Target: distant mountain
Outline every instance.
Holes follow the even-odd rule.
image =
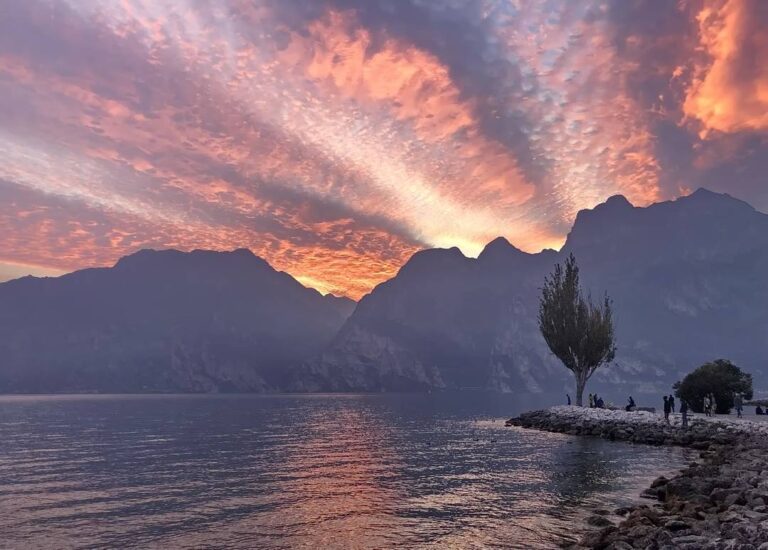
[[[326,296],[307,288],[247,250],[220,253],[205,251],[186,252],[145,250],[121,259],[114,267],[84,270],[56,278],[27,277],[0,284],[0,392],[20,392],[269,391],[286,387],[289,367],[318,354],[330,341],[356,304],[349,299]]]
[[[615,366],[597,373],[594,386],[635,392],[670,391],[670,384],[704,361],[725,356],[755,374],[756,386],[766,387],[768,378],[768,216],[729,196],[700,190],[687,197],[642,208],[633,207],[624,197],[614,196],[592,210],[580,211],[562,251],[526,255],[501,238],[490,243],[477,259],[465,258],[457,248],[425,250],[414,255],[393,279],[378,286],[362,300],[327,350],[314,360],[306,362],[294,378],[293,387],[300,390],[402,390],[473,387],[513,391],[565,390],[573,378],[551,355],[536,326],[539,289],[546,274],[571,251],[581,266],[582,283],[598,295],[607,290],[614,301],[619,349]]]

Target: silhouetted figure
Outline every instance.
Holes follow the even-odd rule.
[[[717,413],[717,403],[715,397],[713,393],[710,393],[711,410],[712,416],[716,415]]]
[[[594,408],[595,405],[594,401],[594,397],[592,393],[591,392],[588,396],[589,409],[590,408]]]
[[[598,397],[597,400],[597,407],[601,409],[605,408],[604,407],[604,402],[602,398],[603,397]]]
[[[680,410],[682,417],[682,428],[687,430],[688,426],[688,406],[687,402],[683,399],[681,399]]]
[[[736,410],[738,419],[742,417],[743,401],[741,393],[736,393],[735,397],[734,398],[734,406]]]
[[[671,411],[669,398],[665,395],[663,398],[664,406],[663,404],[664,413],[664,417],[667,424],[671,423],[670,422],[669,419],[669,415]]]
[[[567,400],[567,405],[570,406],[571,404],[571,399],[569,394],[566,394]]]
[[[635,410],[636,406],[635,402],[632,396],[629,396],[628,403],[626,407],[626,411],[630,412]]]
[[[675,402],[674,397],[671,393],[669,396],[670,407],[671,413],[674,413],[675,411]]]
[[[759,405],[757,405],[755,410],[755,414],[758,415],[763,415],[765,414],[763,408]]]
[[[705,395],[703,399],[703,406],[704,412],[706,416],[711,416],[711,408],[712,406],[711,401],[709,395]]]

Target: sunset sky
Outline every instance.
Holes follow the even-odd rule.
[[[27,274],[55,274],[89,266],[105,266],[140,248],[227,249],[246,247],[309,286],[357,298],[393,274],[413,252],[425,247],[457,246],[467,255],[477,255],[486,243],[501,234],[526,252],[561,246],[576,213],[620,192],[637,206],[676,197],[702,186],[741,198],[768,212],[768,2],[761,0],[638,1],[542,0],[5,0],[0,3],[0,280]]]

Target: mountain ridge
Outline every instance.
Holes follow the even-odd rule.
[[[248,251],[219,252],[207,251],[144,250],[121,259],[112,268],[92,268],[53,278],[23,278],[0,284],[0,392],[77,391],[181,391],[190,392],[231,391],[276,391],[284,387],[289,366],[315,355],[329,342],[355,305],[351,300],[321,295],[318,291],[305,287],[288,274],[273,269],[267,262]]]
[[[596,293],[608,292],[614,298],[619,337],[618,367],[602,370],[595,380],[607,387],[623,386],[629,391],[660,391],[702,362],[726,355],[749,368],[759,368],[768,339],[768,294],[759,283],[768,268],[768,216],[728,195],[702,190],[682,198],[637,208],[619,195],[591,209],[580,211],[561,251],[521,252],[502,237],[491,242],[477,258],[458,257],[451,249],[433,249],[429,255],[414,255],[395,276],[366,295],[321,357],[304,364],[294,383],[299,390],[387,390],[407,388],[410,380],[414,389],[473,386],[512,391],[568,390],[570,382],[567,371],[553,358],[539,334],[536,321],[539,287],[555,263],[573,251],[580,263],[584,287]],[[436,278],[446,262],[455,268]],[[758,381],[764,378],[761,370],[755,374]]]
[[[57,277],[22,277],[0,285],[0,391],[383,391],[476,387],[505,391],[566,391],[571,383],[567,372],[549,353],[536,327],[537,301],[542,278],[569,253],[577,254],[585,287],[596,293],[608,292],[615,301],[619,352],[616,366],[596,374],[596,384],[631,391],[659,391],[702,361],[725,355],[748,368],[759,368],[759,358],[768,355],[768,293],[763,282],[768,266],[768,215],[729,195],[700,190],[688,196],[639,208],[616,195],[593,208],[580,211],[561,251],[523,252],[502,236],[490,241],[476,258],[465,256],[457,247],[417,251],[392,278],[379,284],[358,302],[312,290],[244,248],[226,252],[145,249],[120,259],[113,267],[87,269]]]

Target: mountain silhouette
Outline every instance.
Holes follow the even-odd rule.
[[[83,270],[56,278],[27,277],[0,284],[0,392],[21,392],[270,391],[286,387],[289,366],[315,356],[326,346],[355,306],[351,300],[324,295],[305,287],[287,274],[276,270],[247,250],[228,252],[195,251],[191,252],[143,250],[120,260],[114,267]]]
[[[670,391],[670,384],[704,362],[724,356],[754,374],[757,388],[768,381],[764,372],[768,354],[768,216],[735,198],[701,189],[689,196],[639,209],[622,196],[616,196],[590,210],[580,211],[562,250],[525,254],[500,237],[488,244],[477,259],[466,258],[456,248],[427,250],[415,254],[393,279],[381,284],[362,300],[329,347],[319,357],[304,364],[294,377],[293,387],[300,390],[370,391],[473,387],[513,391],[566,390],[571,382],[570,373],[552,356],[539,333],[536,320],[540,285],[556,263],[573,251],[579,261],[583,285],[598,298],[607,290],[614,302],[618,349],[615,365],[596,373],[592,387],[641,392]]]
[[[768,382],[768,217],[740,200],[701,189],[689,196],[639,209],[619,195],[578,214],[562,251],[523,252],[501,237],[489,243],[477,258],[467,258],[456,248],[423,250],[413,255],[395,277],[379,285],[356,305],[352,300],[320,295],[246,250],[228,252],[144,250],[121,259],[114,267],[83,270],[57,278],[26,277],[0,284],[0,392],[418,391],[435,388],[481,388],[505,391],[566,391],[572,378],[548,350],[537,328],[538,299],[543,278],[572,251],[578,259],[583,285],[598,298],[607,290],[614,302],[618,350],[615,365],[597,372],[589,387],[601,391],[668,392],[672,383],[703,362],[725,357],[754,375],[757,390]]]

